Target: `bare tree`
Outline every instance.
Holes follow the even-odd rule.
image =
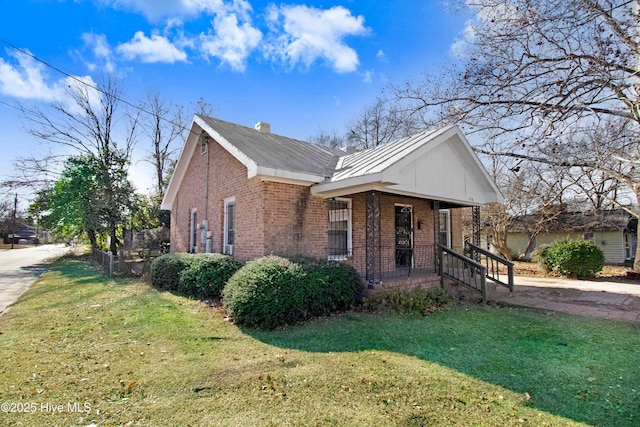
[[[345,146],[345,141],[343,137],[339,135],[336,130],[328,131],[323,130],[319,130],[317,134],[309,137],[308,140],[315,144],[332,148],[341,148]]]
[[[149,91],[142,108],[147,114],[141,117],[140,128],[150,142],[151,149],[149,151],[150,157],[145,160],[153,165],[156,178],[156,195],[161,201],[168,182],[168,170],[173,162],[180,147],[177,143],[182,141],[187,130],[184,125],[184,118],[183,107],[178,105],[174,106],[168,105],[167,101],[156,91]]]
[[[99,220],[103,222],[102,228],[107,232],[110,238],[110,251],[117,253],[119,240],[118,232],[127,215],[133,190],[127,179],[127,172],[132,150],[135,142],[138,114],[119,114],[119,108],[122,104],[120,92],[116,80],[110,76],[100,85],[78,80],[70,80],[66,93],[67,97],[43,107],[37,106],[22,106],[21,110],[30,125],[27,130],[30,134],[51,144],[72,152],[74,156],[81,155],[90,160],[95,166],[95,178],[102,190],[100,196]],[[123,124],[119,120],[127,120]]]
[[[410,111],[400,108],[397,101],[390,101],[379,97],[373,104],[367,107],[357,116],[352,119],[347,126],[347,133],[346,138],[349,145],[357,148],[364,149],[371,148],[410,135],[418,130],[419,126],[415,115]]]
[[[420,112],[427,121],[463,123],[471,132],[480,131],[491,144],[478,147],[481,152],[562,167],[578,168],[582,173],[596,171],[617,182],[634,196],[634,204],[620,206],[639,218],[640,184],[640,82],[638,67],[640,63],[639,2],[627,0],[473,0],[460,5],[472,12],[475,18],[466,32],[467,37],[456,46],[460,56],[460,65],[451,67],[441,76],[426,76],[424,81],[394,88],[399,99],[412,102],[412,111]],[[634,269],[640,272],[640,257],[636,257]]]

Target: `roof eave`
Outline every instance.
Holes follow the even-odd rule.
[[[248,178],[257,177],[264,181],[280,182],[308,186],[321,182],[326,179],[326,177],[302,172],[290,171],[266,167],[264,166],[257,166],[251,169],[248,168]]]

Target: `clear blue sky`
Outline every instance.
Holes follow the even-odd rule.
[[[201,97],[215,106],[215,117],[248,126],[262,120],[272,124],[272,132],[300,139],[307,139],[321,130],[343,132],[346,123],[368,106],[389,82],[401,83],[452,60],[451,47],[462,35],[466,18],[447,11],[443,0],[343,1],[292,1],[281,3],[249,0],[0,0],[0,148],[3,161],[0,180],[7,177],[11,162],[17,157],[43,152],[48,149],[23,131],[25,124],[10,105],[56,99],[66,76],[46,66],[18,54],[10,45],[23,49],[69,74],[98,81],[108,72],[117,74],[125,98],[134,104],[140,102],[148,90],[158,90],[167,101],[185,105],[190,121],[195,103]],[[145,170],[139,167],[134,178],[140,190],[145,190]]]

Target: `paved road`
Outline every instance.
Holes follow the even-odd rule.
[[[42,246],[9,250],[0,250],[0,315],[6,311],[8,307],[12,304],[35,282],[40,275],[46,271],[50,263],[58,257],[66,253],[68,249],[63,245],[40,245]]]

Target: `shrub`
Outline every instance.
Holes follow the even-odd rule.
[[[236,323],[247,326],[271,329],[299,321],[304,314],[304,299],[306,274],[300,266],[287,259],[279,257],[266,257],[249,262],[229,279],[223,291],[224,303],[230,315]]]
[[[581,278],[589,277],[602,270],[604,263],[604,255],[601,249],[597,247],[594,242],[586,240],[574,240],[564,239],[555,242],[550,246],[542,251],[538,256],[541,261],[542,266],[549,272],[560,275]]]
[[[167,290],[179,290],[180,274],[184,269],[188,267],[192,260],[193,256],[185,253],[168,253],[157,258],[152,262],[150,271],[152,284],[155,287]]]
[[[438,286],[427,289],[420,287],[416,287],[410,290],[382,292],[373,295],[365,301],[365,308],[372,311],[378,310],[382,308],[390,308],[394,311],[402,314],[417,315],[419,314],[424,315],[445,309],[450,304],[450,300],[443,288]]]
[[[539,264],[545,271],[549,272],[552,268],[547,264],[548,260],[547,256],[547,252],[550,246],[549,244],[544,244],[539,246],[533,251],[531,255],[531,259]]]
[[[306,272],[306,308],[311,315],[317,316],[324,315],[350,308],[355,302],[359,302],[362,298],[363,287],[359,275],[353,267],[341,262],[307,258],[296,258],[291,260],[301,266]]]
[[[212,254],[206,253],[202,254],[193,255],[191,261],[187,267],[180,272],[179,290],[189,296],[200,298],[219,298],[226,283],[232,275],[244,265],[231,256],[219,254]]]
[[[271,329],[305,320],[313,316],[323,315],[350,307],[360,296],[362,289],[359,277],[353,268],[344,264],[319,260],[305,259],[290,260],[282,257],[270,256],[249,262],[229,280],[223,291],[224,303],[230,315],[236,323],[251,327]]]

